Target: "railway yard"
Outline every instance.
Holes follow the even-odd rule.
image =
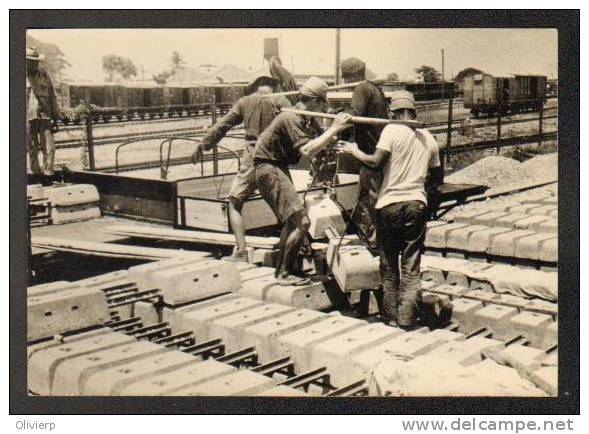
[[[497,116],[473,118],[465,130],[463,121],[470,116],[456,99],[453,116],[448,119],[448,103],[424,106],[420,119],[442,144],[451,139],[444,185],[483,186],[465,196],[448,196],[442,200],[435,219],[429,222],[421,268],[422,302],[419,327],[411,332],[379,322],[379,263],[354,234],[345,234],[345,217],[323,204],[324,192],[314,191],[319,205],[311,212],[312,252],[301,258],[301,268],[312,281],[305,286],[280,286],[273,275],[279,234],[264,212],[248,224],[249,262],[237,264],[219,259],[232,251],[234,240],[228,230],[224,195],[237,166],[244,132],[236,128],[222,142],[217,155],[206,154],[196,166],[188,161],[195,142],[212,122],[209,115],[101,123],[92,125],[94,170],[88,171],[88,133],[85,126],[63,125],[56,134],[56,166],[67,166],[54,186],[29,185],[31,285],[27,291],[28,393],[45,396],[278,396],[288,397],[399,396],[556,396],[558,392],[558,235],[557,100],[549,99],[543,110],[543,153],[530,152],[538,141],[539,113],[504,114],[500,128],[501,150],[497,143]],[[335,194],[348,212],[356,195],[357,175],[342,174]],[[309,181],[306,169],[290,171],[301,195]],[[509,152],[525,144],[524,161],[514,160]],[[461,156],[479,152],[468,164],[460,163]]]

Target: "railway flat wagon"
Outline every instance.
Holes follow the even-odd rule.
[[[539,75],[515,75],[495,76],[484,73],[465,76],[463,93],[464,101],[464,107],[470,110],[476,116],[482,113],[491,114],[501,111],[513,113],[530,110],[539,110],[546,100],[546,77]]]

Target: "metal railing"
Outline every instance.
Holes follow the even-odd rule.
[[[473,119],[469,122],[465,122],[469,116],[460,113],[455,117],[454,108],[456,100],[451,92],[446,98],[438,103],[445,109],[447,104],[447,115],[445,121],[430,118],[425,127],[430,129],[433,134],[445,134],[446,147],[443,153],[447,162],[453,154],[484,149],[495,149],[498,154],[504,146],[517,146],[536,142],[539,146],[546,141],[556,138],[557,131],[545,131],[545,121],[555,119],[558,114],[545,111],[558,109],[555,107],[545,107],[539,99],[530,102],[537,102],[538,116],[528,119],[525,113],[508,113],[508,107],[501,102],[493,120],[488,117],[480,121]],[[201,135],[204,127],[182,128],[176,134],[170,128],[163,131],[145,132],[134,134],[125,134],[120,138],[129,138],[115,148],[115,167],[97,167],[95,155],[95,145],[116,144],[116,136],[110,136],[95,138],[93,132],[94,120],[102,111],[89,108],[85,116],[85,137],[79,141],[79,146],[86,146],[89,170],[112,171],[118,173],[122,170],[141,168],[141,163],[122,166],[119,161],[121,149],[131,144],[147,140],[161,139],[159,162],[144,161],[145,168],[159,165],[161,175],[165,180],[169,173],[169,167],[173,164],[182,164],[171,157],[171,148],[176,139],[198,142],[195,137]],[[516,136],[505,134],[504,126],[511,123],[538,122],[537,133]],[[214,148],[212,157],[202,157],[201,170],[204,174],[204,161],[213,162],[213,173],[218,174],[218,161],[227,158],[239,158],[239,153],[220,146],[225,151],[220,153]],[[488,136],[483,140],[477,140],[477,134],[472,134],[473,141],[465,142],[470,136],[464,132],[495,127],[494,139],[490,140]],[[459,145],[452,142],[457,139],[454,134],[458,128],[464,140]],[[216,122],[217,114],[216,106],[213,102],[214,109],[210,113],[212,123]],[[242,136],[228,133],[227,137],[240,137]],[[168,144],[166,157],[162,148]],[[74,147],[73,143],[63,147]]]

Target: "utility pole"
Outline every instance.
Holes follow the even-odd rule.
[[[341,29],[337,28],[336,31],[336,46],[335,67],[335,85],[340,84],[340,72],[339,68],[340,62],[340,37]]]
[[[444,98],[445,94],[445,74],[444,55],[444,49],[441,49],[442,67],[442,99]]]

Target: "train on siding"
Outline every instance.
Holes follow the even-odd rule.
[[[455,82],[385,82],[382,86],[382,88],[385,92],[399,90],[406,90],[413,93],[416,101],[434,101],[448,98],[451,95],[457,97],[461,95],[461,90]]]
[[[65,124],[79,124],[82,119],[83,107],[88,105],[93,108],[93,122],[109,122],[113,120],[124,120],[184,116],[209,115],[215,105],[217,111],[223,114],[242,96],[247,92],[247,84],[204,84],[185,86],[175,86],[151,84],[128,84],[124,85],[109,83],[67,83],[63,82],[56,85],[60,105],[65,115],[63,120]],[[447,97],[452,91],[456,96],[457,90],[453,82],[439,83],[423,83],[385,82],[380,84],[385,92],[401,89],[411,91],[418,101],[438,100]],[[348,104],[352,92],[330,92],[329,97],[334,107]]]
[[[481,114],[508,113],[514,113],[526,111],[538,111],[545,103],[547,96],[547,76],[535,75],[518,75],[496,76],[490,74],[482,73],[470,75],[464,78],[463,87],[463,93],[464,107],[470,110],[475,117]]]
[[[206,84],[190,86],[173,86],[150,84],[131,84],[123,85],[107,83],[62,83],[56,86],[58,101],[64,113],[64,124],[77,124],[81,122],[82,108],[89,105],[93,110],[93,121],[109,122],[114,119],[123,120],[197,115],[210,113],[214,107],[221,113],[227,112],[234,102],[246,93],[246,84]]]

